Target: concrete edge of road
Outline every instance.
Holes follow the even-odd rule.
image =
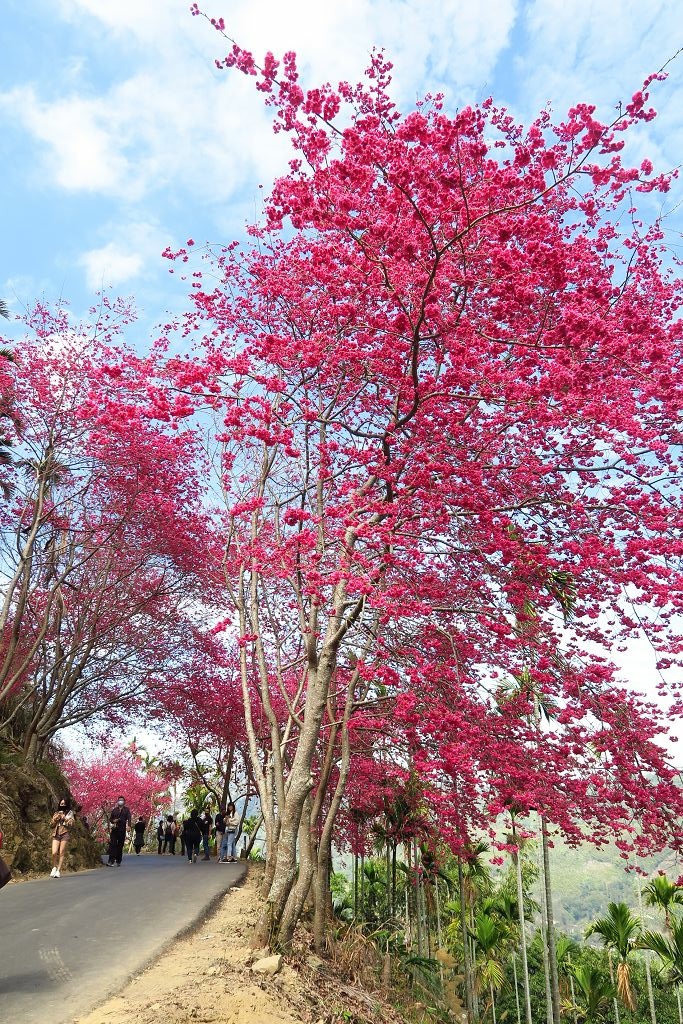
[[[228,894],[231,889],[240,887],[247,881],[249,861],[237,861],[242,867],[241,874],[222,892],[214,894],[209,900],[207,904],[200,908],[194,918],[176,933],[164,942],[160,948],[151,955],[133,971],[128,973],[124,981],[119,983],[106,991],[98,1000],[87,1009],[80,1011],[76,1020],[96,1010],[110,999],[120,993],[122,985],[128,985],[158,961],[180,940],[186,938],[196,931],[215,910],[222,899]],[[99,870],[95,868],[85,870]]]

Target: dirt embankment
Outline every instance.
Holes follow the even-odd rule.
[[[50,821],[61,797],[68,792],[67,785],[58,768],[50,763],[44,763],[36,768],[18,765],[0,757],[0,828],[4,835],[2,854],[17,879],[49,872],[51,863],[51,836]],[[100,862],[101,849],[77,818],[68,849],[66,864],[69,871],[92,867]]]
[[[334,971],[333,965],[311,955],[303,943],[299,945],[293,956],[286,958],[276,974],[258,974],[254,953],[248,942],[258,910],[257,877],[253,868],[244,886],[232,890],[196,931],[180,940],[122,991],[95,1010],[76,1019],[76,1024],[196,1024],[350,1024],[406,1024],[406,1018],[398,1014],[379,992],[356,987]]]

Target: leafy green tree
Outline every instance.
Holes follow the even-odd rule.
[[[587,1022],[594,1022],[604,1021],[608,1015],[610,1006],[615,994],[615,990],[609,978],[595,965],[588,963],[573,964],[570,970],[574,983],[574,988],[578,1001],[574,1003],[563,1001],[563,1008],[575,1014],[577,1019]]]
[[[475,961],[475,984],[478,992],[489,990],[493,1024],[496,1024],[495,992],[504,984],[505,975],[502,961],[506,954],[506,944],[510,934],[506,922],[483,910],[475,914],[474,927],[470,932],[474,943]]]
[[[642,948],[654,951],[661,960],[664,978],[668,984],[675,988],[680,1020],[681,1015],[681,1005],[680,990],[683,983],[683,920],[679,921],[672,919],[669,928],[669,936],[650,930],[644,932],[641,936],[638,944]]]
[[[673,908],[683,905],[683,890],[680,886],[668,879],[666,875],[655,875],[643,889],[643,896],[647,904],[663,911],[667,931],[671,931],[671,916]]]
[[[622,1002],[630,1011],[634,1011],[636,1007],[635,995],[632,987],[629,957],[637,945],[641,932],[641,923],[639,918],[633,915],[625,902],[609,902],[607,916],[594,921],[586,931],[586,936],[598,935],[606,948],[616,953],[618,957],[617,972],[617,993]]]

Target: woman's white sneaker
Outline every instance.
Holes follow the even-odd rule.
[[[56,877],[57,873],[57,868],[55,867],[53,867],[50,874],[50,877]]]

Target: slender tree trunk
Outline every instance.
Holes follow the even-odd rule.
[[[512,955],[513,977],[515,995],[516,1013],[517,1024],[521,1024],[521,1008],[520,1004],[516,960],[516,954],[513,950]]]
[[[435,899],[436,921],[437,944],[439,949],[441,949],[443,945],[443,941],[441,923],[440,898],[439,895],[438,877],[436,877],[434,883]]]
[[[468,1018],[472,1022],[476,1021],[474,1005],[472,967],[470,958],[469,939],[467,924],[467,915],[465,893],[464,873],[462,865],[462,860],[458,855],[458,876],[460,911],[460,923],[463,946],[463,968],[465,1001]]]
[[[570,992],[572,1005],[572,1010],[573,1024],[578,1024],[576,1006],[576,997],[573,977],[570,972],[569,977]]]
[[[418,955],[423,957],[424,953],[423,931],[422,927],[420,903],[420,876],[418,856],[417,840],[413,839],[412,843],[413,857],[413,872],[412,876],[413,890],[413,902],[415,914],[416,934]]]
[[[258,820],[250,836],[247,844],[245,848],[245,857],[248,859],[256,841],[259,829],[263,823],[263,815],[260,815]]]
[[[313,882],[314,892],[314,924],[313,928],[314,940],[314,947],[318,953],[325,948],[327,929],[330,920],[331,904],[330,887],[332,856],[331,845],[331,836],[321,838],[318,851],[317,866]]]
[[[361,917],[365,917],[365,884],[364,861],[364,852],[361,852],[360,871],[360,909]]]
[[[651,973],[650,959],[651,953],[645,949],[643,952],[644,956],[646,977],[646,983],[651,1024],[657,1024],[656,1012],[654,1000],[654,996]],[[638,876],[637,883],[637,891],[639,911],[641,922],[643,921],[643,913],[642,886],[640,876]]]
[[[408,864],[409,870],[406,878],[405,893],[405,940],[407,949],[412,951],[413,938],[411,916],[410,889],[411,889],[410,870],[410,854],[408,849]]]
[[[553,1024],[553,1015],[552,998],[550,978],[550,968],[546,924],[546,903],[544,887],[541,884],[541,940],[545,995],[546,1019],[547,1024]]]
[[[608,948],[607,953],[608,957],[609,973],[612,986],[615,987],[615,980],[612,955],[611,949]],[[615,995],[613,1002],[615,1017],[615,1024],[620,1024],[620,1019],[618,1003],[616,996]]]
[[[679,1020],[679,1024],[683,1024],[683,1009],[681,999],[681,993],[680,986],[676,985],[676,992],[678,1011]]]
[[[492,981],[490,981],[490,989],[492,1012],[492,1024],[497,1024],[496,1015],[495,1001],[495,997],[493,985]]]
[[[542,814],[541,821],[543,876],[546,911],[546,927],[548,955],[550,970],[551,1003],[553,1024],[560,1024],[561,1004],[560,999],[559,980],[552,894],[552,881],[549,850],[547,820]]]
[[[438,879],[437,876],[434,883],[435,899],[436,921],[436,929],[437,949],[440,951],[443,947],[443,938],[441,924],[441,915]],[[443,965],[440,964],[439,973],[440,977],[441,991],[442,999],[444,994],[444,972]]]
[[[514,820],[512,820],[512,836],[516,851],[513,856],[516,873],[517,893],[520,934],[520,950],[522,965],[522,974],[525,1010],[526,1024],[532,1024],[529,977],[526,939],[524,905],[524,896],[521,865],[521,852],[520,845],[517,841]]]

